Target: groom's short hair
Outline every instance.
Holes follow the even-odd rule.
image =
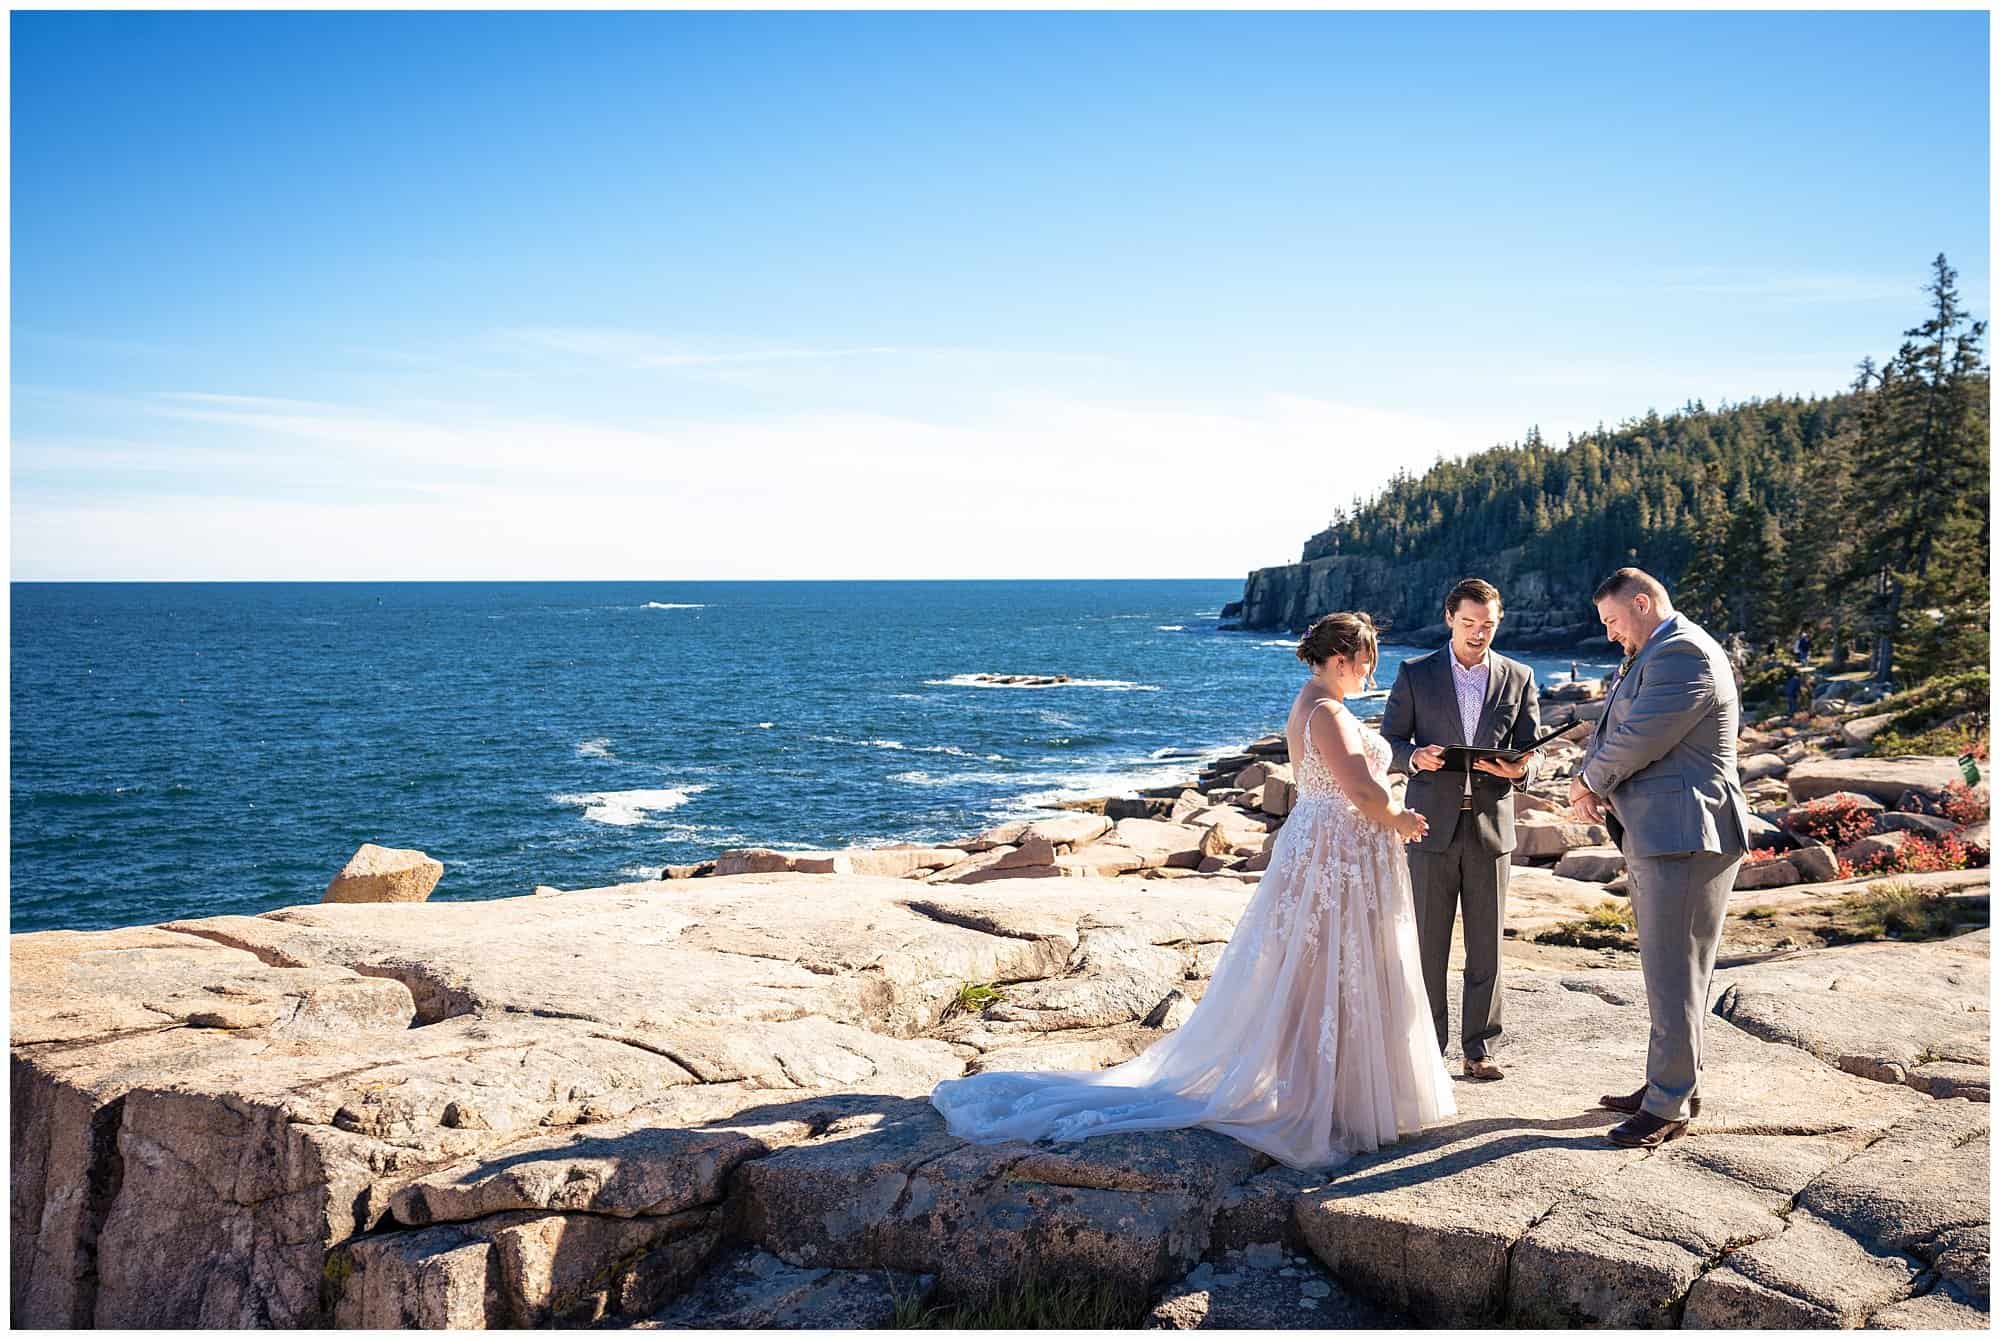
[[[1656,607],[1668,604],[1671,599],[1664,584],[1650,574],[1636,567],[1623,567],[1614,572],[1597,587],[1592,598],[1594,604],[1609,598],[1627,598],[1642,591],[1651,597]]]
[[[1458,605],[1469,600],[1487,604],[1498,610],[1502,608],[1501,595],[1497,588],[1482,579],[1476,578],[1464,578],[1449,591],[1445,600],[1445,609],[1448,619],[1455,616]]]

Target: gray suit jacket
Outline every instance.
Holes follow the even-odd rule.
[[[1408,775],[1405,805],[1424,814],[1429,823],[1428,834],[1416,845],[1429,851],[1448,848],[1458,819],[1467,778],[1464,773],[1411,771],[1410,756],[1416,748],[1435,744],[1517,749],[1533,741],[1539,732],[1539,701],[1533,673],[1527,665],[1490,651],[1491,667],[1480,719],[1470,740],[1466,740],[1450,665],[1452,653],[1448,646],[1402,663],[1385,707],[1380,731],[1392,746],[1392,769]],[[1515,783],[1479,771],[1472,774],[1475,829],[1482,848],[1498,855],[1515,850],[1513,794],[1536,778],[1540,755],[1532,755],[1525,776]]]
[[[1628,857],[1649,857],[1697,852],[1740,853],[1748,849],[1749,815],[1737,768],[1736,742],[1740,711],[1737,685],[1726,655],[1710,634],[1678,614],[1660,626],[1614,689],[1578,770],[1587,786],[1606,798],[1623,831],[1620,845]]]

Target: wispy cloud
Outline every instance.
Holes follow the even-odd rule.
[[[631,369],[658,368],[724,368],[774,363],[818,362],[891,355],[938,353],[926,348],[886,345],[839,347],[753,347],[733,348],[697,345],[638,331],[585,328],[512,328],[499,332],[502,339],[534,349],[566,353]]]
[[[75,488],[15,490],[15,576],[261,577],[932,576],[1199,575],[1289,561],[1336,504],[1374,489],[1399,465],[1417,469],[1488,440],[1453,423],[1299,396],[1268,396],[1234,407],[1017,396],[974,422],[941,422],[905,415],[817,412],[771,418],[612,422],[565,418],[420,415],[376,407],[202,391],[149,396],[137,409],[167,430],[204,429],[202,443],[119,449],[71,459]],[[61,469],[62,443],[37,443],[38,470]],[[141,488],[122,477],[142,450],[149,470]],[[255,444],[258,465],[216,453]]]

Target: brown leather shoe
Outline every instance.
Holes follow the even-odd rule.
[[[1648,1086],[1643,1085],[1632,1093],[1620,1095],[1602,1095],[1598,1101],[1600,1107],[1631,1114],[1638,1114],[1642,1109],[1642,1105]],[[1697,1094],[1690,1099],[1689,1110],[1689,1120],[1699,1116],[1701,1108],[1701,1097]]]
[[[1474,1058],[1464,1058],[1463,1073],[1468,1078],[1483,1081],[1492,1081],[1504,1078],[1504,1072],[1490,1058],[1484,1057]]]
[[[1664,1119],[1642,1111],[1610,1129],[1606,1135],[1612,1144],[1629,1148],[1653,1148],[1685,1135],[1689,1121]]]

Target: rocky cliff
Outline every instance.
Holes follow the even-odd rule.
[[[1507,1082],[1457,1085],[1458,1115],[1327,1175],[1297,1174],[1205,1129],[1113,1136],[1067,1145],[970,1145],[951,1136],[925,1097],[938,1079],[984,1068],[1097,1067],[1132,1055],[1175,1023],[1171,1001],[1197,998],[1252,889],[1232,880],[1037,879],[959,889],[884,877],[781,874],[645,884],[480,903],[332,904],[126,930],[12,937],[12,1322],[24,1327],[886,1326],[903,1305],[977,1298],[1023,1283],[1084,1279],[1117,1285],[1157,1327],[1390,1324],[1984,1328],[1988,1326],[1987,933],[1726,962],[1708,1028],[1699,1136],[1648,1154],[1608,1145],[1594,1098],[1642,1075],[1648,1027],[1641,976],[1629,961],[1509,940]],[[966,983],[993,983],[991,1004],[967,1003]]]
[[[1608,649],[1589,597],[1602,573],[1584,570],[1553,572],[1525,566],[1520,546],[1499,551],[1490,561],[1462,570],[1441,560],[1320,555],[1309,542],[1300,563],[1253,570],[1247,577],[1242,601],[1222,612],[1244,629],[1302,632],[1322,614],[1340,610],[1367,610],[1387,631],[1386,640],[1402,645],[1441,646],[1447,635],[1441,612],[1444,595],[1460,578],[1482,576],[1501,590],[1506,617],[1499,644],[1503,650]]]

